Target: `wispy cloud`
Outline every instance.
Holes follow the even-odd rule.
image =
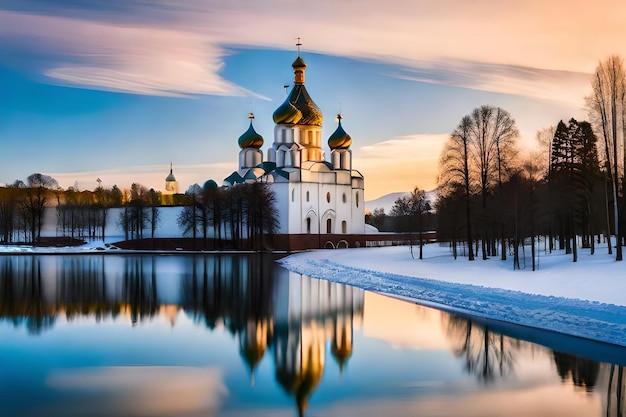
[[[588,83],[583,74],[592,72],[597,62],[610,53],[623,53],[626,30],[621,18],[626,14],[626,3],[615,0],[600,0],[590,7],[587,2],[529,0],[522,2],[444,0],[424,3],[407,0],[344,2],[320,0],[303,15],[302,8],[285,0],[261,0],[256,2],[207,0],[130,2],[119,0],[95,3],[72,2],[66,5],[37,0],[6,0],[13,12],[0,12],[0,39],[20,42],[33,49],[56,52],[45,74],[65,83],[109,90],[162,95],[197,94],[238,95],[251,94],[220,76],[226,46],[294,49],[295,37],[301,35],[307,51],[394,63],[409,69],[402,75],[406,78],[461,87],[563,101],[579,100]]]
[[[548,70],[536,68],[471,62],[425,62],[421,64],[417,64],[418,68],[408,68],[391,75],[403,79],[449,86],[530,97],[553,102],[582,106],[584,101],[584,97],[588,90],[590,74],[572,71]]]
[[[220,77],[225,51],[206,37],[196,33],[146,26],[128,26],[65,18],[7,12],[0,12],[0,36],[11,37],[12,41],[20,44],[26,50],[36,50],[45,59],[43,74],[61,83],[102,90],[151,95],[172,96],[201,94],[220,95],[256,95]]]

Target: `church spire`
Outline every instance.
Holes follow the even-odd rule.
[[[298,36],[298,43],[296,44],[298,52],[298,55],[296,59],[293,63],[292,66],[294,70],[294,84],[304,84],[305,80],[304,74],[307,66],[303,59],[301,58],[300,51],[302,44],[300,43],[300,39]]]

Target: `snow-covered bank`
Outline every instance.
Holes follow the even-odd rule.
[[[538,270],[513,270],[511,260],[503,261],[496,259],[469,261],[465,258],[453,259],[447,247],[432,244],[425,247],[423,260],[412,259],[408,247],[394,247],[312,251],[292,255],[279,262],[288,269],[314,277],[352,285],[369,290],[409,298],[425,304],[432,304],[482,317],[550,330],[600,341],[626,346],[626,265],[606,254],[606,248],[598,248],[593,256],[586,251],[581,251],[578,263],[571,262],[571,256],[559,251],[548,254],[541,251]]]

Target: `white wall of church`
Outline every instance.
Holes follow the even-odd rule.
[[[275,207],[279,214],[279,228],[278,233],[282,234],[289,233],[292,227],[289,220],[285,221],[285,213],[290,213],[290,189],[289,191],[290,184],[286,182],[275,182],[270,185],[271,189],[274,193],[275,199]]]
[[[353,220],[353,223],[350,230],[352,230],[351,233],[364,233],[365,227],[365,200],[364,189],[352,189],[352,198],[351,207],[352,211],[351,216]]]
[[[364,226],[363,191],[359,190],[360,205],[356,206],[356,193],[349,184],[338,184],[334,182],[277,182],[272,184],[272,189],[276,196],[276,207],[280,214],[280,222],[279,233],[302,234],[338,234],[355,233],[359,234],[364,232]]]

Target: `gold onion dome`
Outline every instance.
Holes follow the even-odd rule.
[[[239,137],[238,142],[240,148],[254,148],[259,149],[263,145],[264,141],[262,136],[255,131],[252,122],[254,116],[251,112],[249,116],[250,122],[249,128]]]
[[[339,121],[338,127],[331,135],[328,140],[328,145],[332,150],[337,149],[348,149],[352,143],[352,140],[349,134],[346,133],[341,124],[342,115],[338,115],[337,117]]]
[[[321,126],[323,121],[322,113],[318,106],[314,103],[304,85],[304,74],[307,65],[299,54],[292,66],[294,70],[294,85],[286,100],[273,114],[273,119],[276,124],[291,124]]]
[[[302,113],[297,107],[292,104],[288,98],[284,103],[280,105],[273,114],[273,119],[276,124],[295,124],[299,122],[302,118]]]

